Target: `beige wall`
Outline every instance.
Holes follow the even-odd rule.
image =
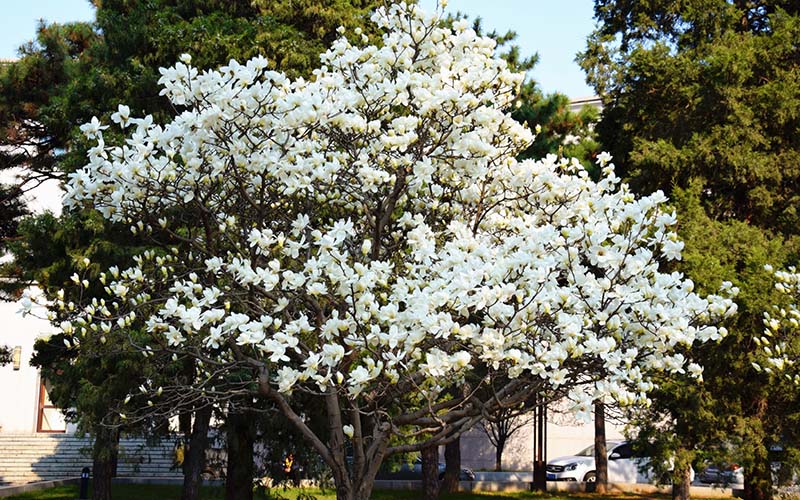
[[[547,460],[566,455],[572,455],[593,443],[594,435],[593,423],[583,424],[568,415],[549,412],[548,417],[546,446],[546,456]],[[462,465],[477,470],[493,470],[495,461],[495,449],[479,426],[471,430],[461,438],[461,453]],[[529,423],[513,435],[503,454],[503,471],[532,471],[533,455],[533,424]],[[621,426],[607,421],[606,432],[608,440],[624,439]]]
[[[24,318],[17,312],[20,308],[19,303],[0,302],[0,343],[13,349],[16,345],[21,347],[21,361],[19,370],[14,370],[13,363],[0,367],[0,426],[0,434],[27,434],[35,432],[39,393],[39,371],[29,364],[35,339],[40,336],[49,334],[53,330],[48,321],[29,316]]]

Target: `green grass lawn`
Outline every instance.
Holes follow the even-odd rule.
[[[460,493],[440,496],[442,500],[478,500],[483,499],[500,500],[596,500],[598,496],[589,494],[547,494],[526,492],[498,493],[483,492],[481,493]],[[120,485],[112,486],[113,500],[179,500],[181,488],[176,485]],[[78,495],[78,486],[64,486],[8,497],[4,500],[75,500]],[[293,489],[285,490],[279,488],[272,490],[289,500],[296,500],[299,493],[305,492],[314,496],[319,500],[335,500],[335,494],[330,488],[323,492],[316,488],[299,490]],[[417,500],[421,495],[416,491],[375,491],[371,498],[375,500]],[[627,494],[602,496],[603,500],[643,500],[652,499],[667,500],[667,495],[648,495]],[[203,487],[201,499],[206,500],[223,500],[225,491],[220,487]]]

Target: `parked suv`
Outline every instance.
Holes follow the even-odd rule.
[[[612,483],[648,483],[652,482],[650,474],[640,472],[640,467],[646,467],[649,459],[645,457],[634,457],[631,446],[627,441],[608,441],[607,445],[608,461],[608,481]],[[589,446],[575,455],[559,457],[547,462],[547,481],[573,481],[596,482],[596,470],[594,454],[594,446]]]

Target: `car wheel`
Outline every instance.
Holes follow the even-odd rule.
[[[587,483],[595,483],[596,481],[596,474],[594,471],[590,471],[592,472],[589,472],[584,476],[583,481]]]

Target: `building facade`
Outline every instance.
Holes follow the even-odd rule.
[[[65,422],[61,411],[50,402],[47,392],[47,385],[36,368],[30,365],[35,340],[51,334],[53,330],[48,321],[32,317],[23,318],[18,312],[21,306],[18,302],[0,302],[0,322],[2,326],[2,335],[0,335],[0,344],[7,346],[12,352],[12,362],[4,366],[0,366],[0,394],[6,404],[0,405],[0,435],[14,435],[40,433],[63,433],[73,430]]]

